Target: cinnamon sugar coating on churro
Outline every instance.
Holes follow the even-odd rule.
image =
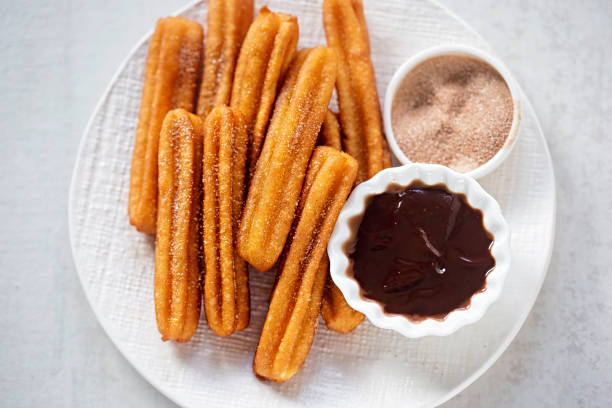
[[[323,300],[321,308],[321,314],[328,328],[341,333],[347,333],[353,330],[363,321],[365,316],[359,312],[351,308],[345,300],[342,293],[331,279],[328,272],[325,287],[323,294]],[[341,129],[336,116],[332,111],[328,110],[326,117],[320,132],[317,144],[333,147],[338,150],[342,150],[341,141]],[[327,260],[327,254],[323,257]]]
[[[166,113],[175,108],[182,108],[190,112],[194,109],[197,87],[197,81],[200,69],[203,37],[202,27],[198,23],[178,17],[169,17],[158,20],[149,48],[145,70],[145,76],[131,169],[129,201],[129,222],[142,232],[154,234],[156,229],[156,220],[158,189],[158,147],[160,130]]]
[[[240,52],[235,74],[230,106],[239,111],[244,115],[249,137],[249,168],[252,175],[261,150],[272,107],[283,78],[295,52],[298,39],[298,26],[297,17],[281,13],[271,12],[267,7],[263,7],[259,15],[250,27]]]
[[[342,333],[348,333],[355,329],[364,319],[365,315],[351,308],[346,301],[343,294],[329,276],[325,286],[323,301],[321,309],[321,314],[327,327],[332,330]]]
[[[234,246],[244,199],[247,141],[246,129],[242,119],[242,115],[225,106],[220,106],[213,109],[206,119],[204,127],[204,151],[203,172],[204,192],[203,215],[203,244],[205,256],[204,295],[204,303],[208,324],[218,336],[228,336],[236,331],[246,328],[249,322],[250,307],[247,264],[238,256]]]
[[[317,145],[326,146],[332,147],[338,150],[342,151],[341,136],[341,129],[336,114],[329,110],[326,113],[325,119],[320,130],[317,142]]]
[[[163,340],[175,340],[181,342],[189,340],[197,328],[200,315],[201,295],[200,276],[199,227],[201,196],[202,131],[202,122],[200,118],[182,109],[177,109],[169,112],[164,120],[159,143],[159,187],[160,195],[158,213],[155,258],[154,294],[157,325]]]
[[[275,110],[268,129],[263,149],[250,185],[240,227],[238,242],[238,251],[240,256],[261,272],[272,267],[279,257],[290,229],[304,179],[308,162],[312,152],[331,97],[336,74],[336,55],[331,49],[324,47],[317,47],[299,52],[292,63],[276,103]]]
[[[254,371],[258,376],[281,383],[292,377],[301,367],[307,356],[313,340],[321,305],[323,290],[328,272],[328,263],[326,252],[328,242],[338,216],[354,183],[357,173],[357,163],[351,156],[329,147],[317,147],[311,160],[293,225],[278,269],[277,280],[271,299],[270,304],[254,360]]]
[[[207,30],[204,60],[204,67],[197,107],[197,112],[204,120],[214,106],[229,104],[232,88],[234,73],[241,45],[247,32],[253,20],[253,0],[209,0],[208,6]]]
[[[344,138],[343,143],[344,150],[360,162],[358,182],[367,180],[385,167],[385,163],[389,163],[389,152],[383,139],[382,124],[374,70],[370,56],[369,38],[361,0],[323,0],[323,19],[328,45],[336,51],[339,59],[337,85],[340,119]]]

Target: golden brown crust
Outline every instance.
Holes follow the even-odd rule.
[[[198,101],[197,110],[198,115],[205,119],[214,106],[225,105],[229,103],[236,64],[242,42],[253,19],[253,0],[209,0],[208,7],[207,30],[204,61],[204,68]]]
[[[159,201],[155,255],[155,267],[154,290],[157,326],[164,340],[188,341],[196,331],[200,315],[201,298],[199,254],[199,223],[201,198],[202,122],[200,118],[182,109],[177,109],[169,112],[164,120],[159,142]]]
[[[249,171],[252,175],[263,144],[266,129],[278,89],[296,49],[298,38],[298,25],[296,16],[272,12],[264,6],[249,29],[240,52],[235,73],[230,106],[239,111],[244,115],[249,137]]]
[[[156,221],[158,186],[158,147],[160,130],[166,113],[175,108],[182,108],[191,112],[194,107],[197,85],[197,77],[200,70],[203,34],[202,28],[198,23],[178,17],[169,17],[158,20],[149,48],[145,71],[145,76],[131,169],[129,203],[129,222],[142,232],[154,234],[156,229]]]
[[[329,110],[326,113],[325,119],[320,130],[317,142],[317,145],[327,146],[332,147],[338,150],[342,151],[341,136],[341,132],[340,125],[337,118],[336,114]]]
[[[343,295],[331,279],[327,270],[326,273],[327,277],[323,297],[323,302],[321,308],[321,314],[328,328],[341,333],[347,333],[355,329],[364,319],[364,315],[351,308],[345,300]],[[341,129],[335,114],[329,110],[328,111],[320,132],[317,144],[329,146],[342,151],[341,140]],[[328,263],[327,254],[324,257]]]
[[[323,302],[321,309],[321,314],[327,327],[332,330],[342,333],[348,333],[355,329],[364,319],[364,315],[349,306],[340,290],[328,276],[324,292]]]
[[[254,360],[254,371],[258,376],[281,383],[292,377],[301,367],[306,358],[312,343],[320,310],[323,290],[328,268],[328,262],[325,255],[328,241],[338,216],[354,183],[357,173],[357,163],[351,156],[329,147],[317,147],[311,160],[290,236],[285,247],[281,263],[278,270],[277,282],[273,291],[268,312]]]
[[[205,256],[204,293],[204,305],[209,326],[218,336],[227,336],[246,327],[249,322],[250,309],[247,264],[235,252],[235,241],[244,199],[247,144],[247,135],[242,115],[225,106],[217,106],[211,112],[204,123],[204,152],[203,171],[204,193],[203,216],[203,244]]]
[[[339,57],[337,87],[343,136],[343,146],[345,151],[358,160],[360,166],[358,182],[368,179],[384,168],[385,164],[389,162],[389,152],[383,141],[382,124],[374,71],[370,55],[369,39],[361,0],[323,0],[323,19],[328,45],[336,51]]]
[[[281,91],[277,99],[274,113],[269,126],[264,144],[249,190],[238,237],[238,251],[240,256],[261,272],[272,267],[279,257],[290,229],[304,179],[307,165],[315,144],[333,89],[336,73],[336,57],[333,51],[325,47],[317,47],[312,49],[300,51],[291,65]]]
[[[386,138],[383,138],[383,150],[388,153],[384,155],[383,156],[383,168],[388,168],[392,167],[392,159],[387,140]]]
[[[370,43],[363,8],[361,0],[324,0],[324,22],[328,45],[336,50],[339,56],[339,68],[337,83],[340,111],[340,120],[342,124],[342,141],[344,150],[358,160],[360,169],[357,182],[364,181],[383,169],[391,166],[391,158],[387,144],[382,132],[382,125],[374,72],[370,57]],[[328,277],[321,313],[328,328],[343,333],[347,333],[355,329],[363,320],[364,316],[350,307],[332,280]]]

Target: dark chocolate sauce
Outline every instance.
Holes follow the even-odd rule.
[[[495,261],[490,252],[493,238],[483,225],[482,212],[470,206],[463,195],[450,192],[442,185],[426,186],[420,181],[400,190],[375,196],[370,201],[359,228],[355,249],[351,256],[354,262],[353,271],[365,297],[382,303],[385,312],[406,315],[413,320],[421,320],[427,317],[442,318],[455,309],[469,305],[471,296],[484,288],[487,275],[495,266]]]

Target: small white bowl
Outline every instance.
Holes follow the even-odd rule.
[[[508,86],[513,102],[513,118],[511,128],[503,146],[490,160],[465,174],[475,178],[480,178],[490,173],[504,161],[510,153],[517,139],[521,116],[520,109],[519,90],[509,71],[500,60],[481,50],[473,47],[462,45],[444,45],[427,49],[418,53],[410,58],[397,69],[388,85],[385,96],[383,115],[385,132],[390,148],[399,161],[403,164],[413,163],[401,149],[397,143],[392,129],[391,116],[392,106],[396,92],[402,81],[411,70],[424,61],[434,57],[449,55],[469,56],[484,61],[493,67],[502,77]]]
[[[473,178],[440,165],[415,163],[407,165],[385,169],[369,180],[360,184],[353,190],[339,216],[329,242],[328,249],[331,277],[340,290],[351,307],[363,313],[377,327],[394,330],[411,339],[429,335],[446,336],[466,325],[476,322],[482,317],[489,306],[498,298],[510,265],[510,236],[509,229],[498,204]],[[482,210],[484,226],[494,237],[491,253],[495,260],[495,267],[487,276],[483,290],[474,294],[468,307],[453,310],[444,319],[426,318],[417,322],[409,319],[403,315],[386,313],[379,302],[365,298],[362,294],[359,283],[353,278],[350,253],[353,249],[361,220],[368,203],[369,198],[401,186],[408,186],[417,179],[427,185],[444,184],[449,191],[465,195],[470,206]]]

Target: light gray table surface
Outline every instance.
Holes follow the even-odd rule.
[[[99,326],[80,286],[71,256],[67,226],[68,187],[78,145],[87,120],[116,69],[138,39],[152,27],[157,17],[169,14],[184,4],[185,0],[19,1],[0,0],[0,222],[0,270],[2,274],[0,301],[0,405],[8,407],[142,407],[169,407],[174,405],[144,380],[119,353]],[[447,403],[444,407],[603,407],[612,405],[612,273],[608,272],[612,240],[612,104],[612,1],[443,0],[444,4],[466,20],[483,35],[511,69],[533,105],[548,140],[556,172],[558,195],[557,233],[551,265],[541,293],[528,320],[513,343],[493,367],[465,391]]]

